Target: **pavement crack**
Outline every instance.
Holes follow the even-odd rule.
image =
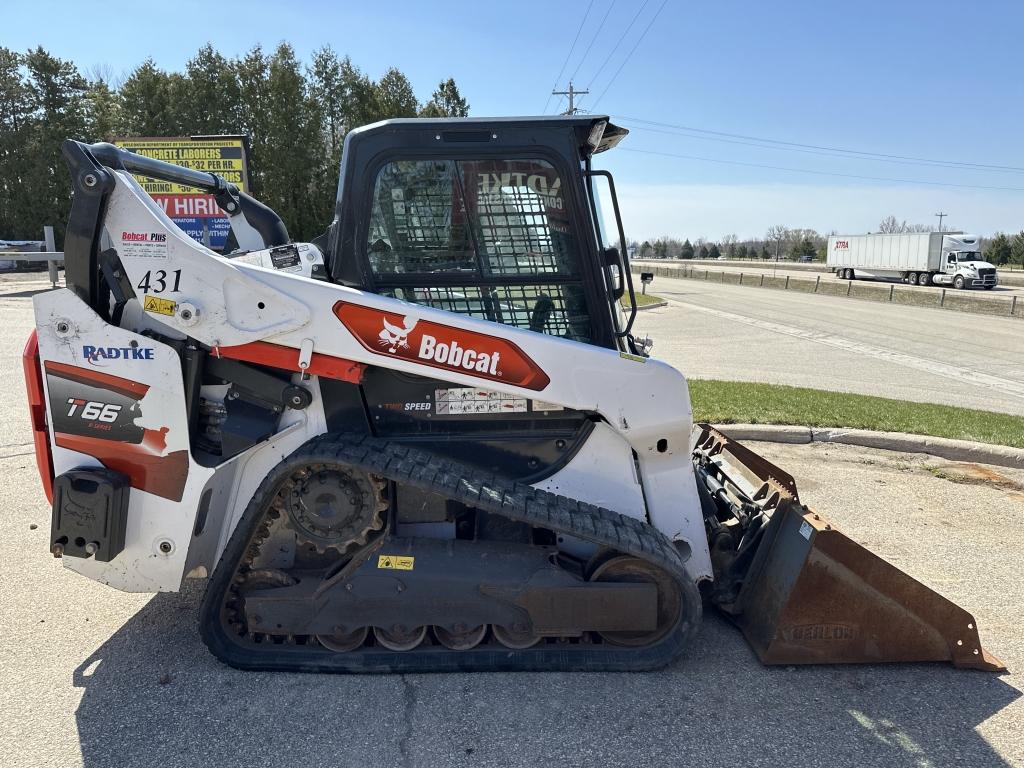
[[[417,704],[415,687],[406,674],[401,674],[400,678],[403,688],[402,695],[403,705],[403,731],[398,743],[402,766],[410,768],[414,765],[409,752],[410,741],[412,736],[414,712]]]
[[[3,460],[32,455],[34,454],[34,451],[28,451],[26,452],[17,453],[9,454],[0,454],[0,460]]]

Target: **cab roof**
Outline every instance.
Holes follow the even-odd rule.
[[[629,130],[613,124],[607,115],[557,115],[549,116],[442,118],[400,118],[385,120],[355,129],[348,134],[356,140],[378,134],[411,131],[435,130],[448,141],[485,142],[498,137],[504,132],[530,133],[531,129],[567,129],[577,135],[581,153],[585,156],[605,151],[614,147],[628,134]]]

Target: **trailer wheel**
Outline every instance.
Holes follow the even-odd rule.
[[[964,289],[965,283],[965,279],[959,275],[954,278],[953,283],[954,288],[958,290]]]
[[[918,274],[915,272],[910,272],[907,279],[910,285],[918,285]]]
[[[931,274],[926,272],[927,273],[921,273],[919,277],[919,285],[923,286],[927,286],[931,284]]]

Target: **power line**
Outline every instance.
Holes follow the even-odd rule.
[[[976,185],[885,177],[881,177],[804,169],[713,158],[631,148],[622,148],[618,151],[639,153],[681,159],[758,168],[815,175],[910,184],[960,188],[1020,192],[1024,192],[1024,188],[997,186]]]
[[[642,4],[619,39],[610,51],[595,74],[593,75],[588,83],[587,87],[590,88],[621,45],[637,20],[640,16],[650,0],[645,0]]]
[[[601,99],[615,81],[628,61],[635,52],[657,18],[669,0],[663,0],[663,2],[649,22],[647,26],[621,64],[598,97],[591,106],[592,109],[597,106]]]
[[[586,60],[598,36],[609,16],[611,11],[615,4],[615,0],[612,0],[608,7],[591,40],[577,66],[573,73],[570,77],[570,81],[575,80],[583,64]]]
[[[1020,167],[994,164],[985,164],[890,154],[794,142],[719,131],[653,121],[620,115],[621,119],[643,124],[722,137],[755,141],[786,146],[803,148],[854,155],[871,156],[871,157],[945,165],[982,170],[992,170],[1016,172],[1024,172],[1024,168]]]
[[[556,88],[571,57],[594,2],[594,0],[591,0],[577,30],[577,32],[568,53],[552,86],[552,91]],[[552,95],[549,95],[541,114],[546,114],[549,103]]]
[[[640,125],[630,125],[634,118],[624,118],[630,122],[622,123],[621,118],[617,121],[627,128],[705,141],[710,141],[782,151],[796,152],[827,157],[883,162],[893,164],[948,168],[963,170],[975,170],[989,172],[1012,173],[1023,173],[1024,169],[1018,169],[1011,167],[972,167],[952,161],[946,161],[926,159],[901,159],[885,156],[875,156],[865,152],[863,156],[834,150],[817,150],[804,147],[764,143],[760,140],[753,141],[725,138],[714,135],[696,135],[679,132],[687,129],[663,129]]]

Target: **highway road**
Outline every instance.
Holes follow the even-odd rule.
[[[785,262],[775,266],[770,262],[740,262],[719,263],[712,261],[655,261],[636,261],[630,262],[636,272],[651,266],[673,267],[688,266],[700,271],[706,270],[715,273],[723,271],[747,276],[763,274],[769,276],[790,277],[794,279],[813,280],[820,275],[822,281],[839,281],[840,277],[822,267],[811,269]],[[1008,297],[1017,294],[1024,300],[1024,280],[1019,272],[1010,276],[1009,280],[988,291],[980,290],[975,291],[978,295]],[[919,288],[923,291],[939,291],[942,287],[929,286]],[[881,281],[873,281],[882,284],[894,283],[898,285],[903,285],[898,281]],[[947,286],[947,290],[954,290]]]
[[[974,408],[1024,415],[1024,323],[1019,319],[995,317],[928,308],[889,304],[658,276],[648,290],[668,300],[671,306],[639,313],[636,330],[655,339],[653,354],[673,364],[690,377],[741,380],[793,385]]]
[[[1024,666],[1024,589],[1019,564],[1024,557],[1024,472],[988,467],[984,485],[955,482],[956,472],[937,459],[834,445],[754,446],[797,477],[803,499],[847,533],[974,613],[986,648],[1007,662],[1013,674],[1000,676],[933,665],[762,668],[736,629],[709,613],[689,655],[667,669],[646,674],[458,674],[371,676],[320,676],[236,672],[213,659],[199,640],[196,618],[204,584],[189,581],[181,593],[152,596],[120,593],[67,571],[47,551],[50,513],[35,470],[19,357],[32,323],[27,287],[0,286],[0,359],[8,374],[0,411],[0,591],[5,627],[0,639],[0,750],[5,768],[139,768],[191,766],[496,766],[695,766],[892,766],[899,768],[1024,765],[1022,677]],[[641,319],[662,329],[662,352],[670,340],[720,332],[733,324],[704,310],[685,308],[681,303],[713,300],[719,311],[737,311],[737,297],[666,285],[658,287],[680,304]],[[723,374],[696,343],[678,349],[683,360]],[[728,340],[753,354],[745,369],[758,366],[756,352],[737,324]],[[794,325],[792,311],[775,318]]]

